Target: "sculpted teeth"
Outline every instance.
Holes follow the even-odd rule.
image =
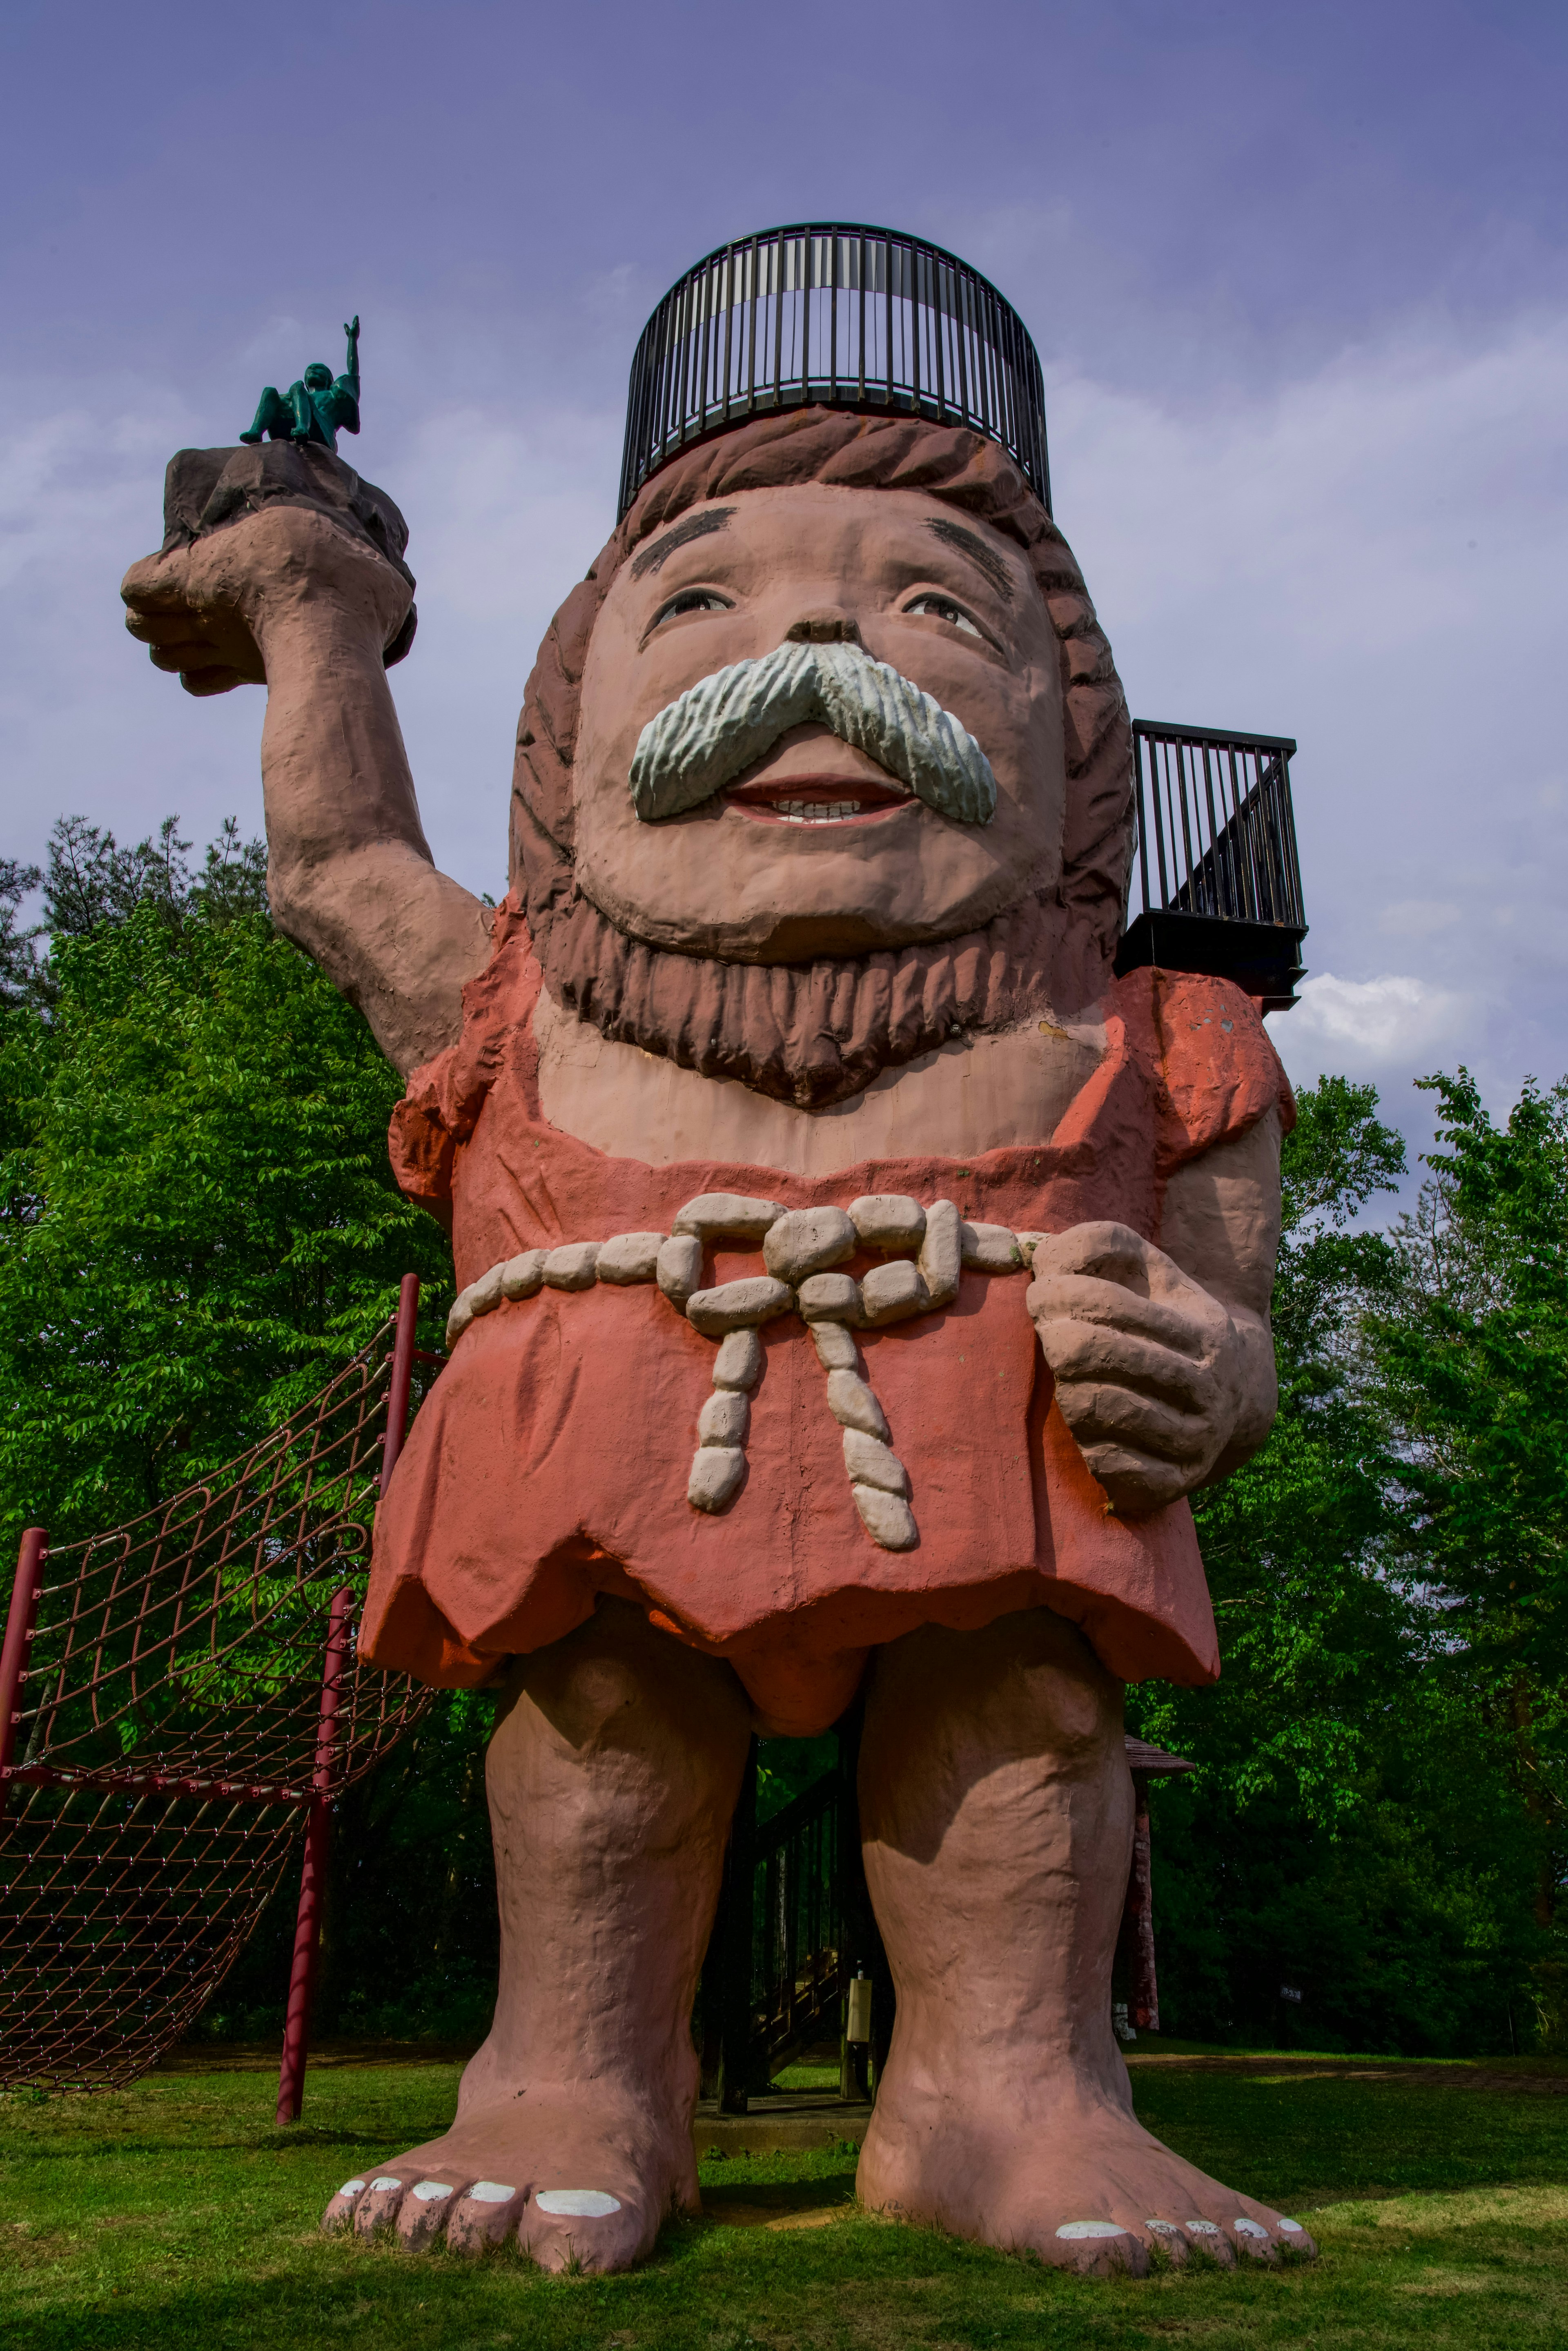
[[[859,815],[862,802],[855,799],[829,803],[797,799],[781,799],[773,803],[776,813],[785,821],[810,824],[830,822]]]

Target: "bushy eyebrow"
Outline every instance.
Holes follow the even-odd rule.
[[[960,525],[945,518],[932,518],[926,527],[940,539],[971,559],[991,581],[1004,600],[1010,604],[1014,600],[1013,581],[1000,556],[976,535]]]
[[[731,507],[709,509],[687,517],[653,541],[632,560],[632,572],[634,580],[640,580],[651,570],[657,571],[667,558],[684,545],[725,528],[735,509]]]

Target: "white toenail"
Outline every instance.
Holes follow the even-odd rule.
[[[423,2180],[415,2184],[412,2193],[416,2199],[425,2201],[444,2199],[453,2193],[452,2186],[430,2180]]]
[[[603,2191],[578,2189],[546,2190],[538,2194],[534,2200],[540,2210],[551,2215],[580,2217],[602,2217],[621,2210],[620,2200]]]
[[[1281,2230],[1292,2233],[1304,2233],[1303,2225],[1294,2220],[1281,2218],[1278,2224]]]
[[[401,2187],[402,2183],[400,2179],[389,2176],[383,2176],[372,2179],[370,2184],[372,2191],[381,2191],[395,2189]]]
[[[1190,2231],[1206,2234],[1218,2234],[1218,2225],[1200,2220],[1193,2220],[1183,2225]]]
[[[345,2182],[337,2193],[346,2196],[359,2194],[364,2190],[366,2184],[364,2179],[357,2178]]]
[[[1117,2237],[1128,2232],[1119,2225],[1101,2220],[1085,2220],[1061,2224],[1055,2232],[1059,2239],[1076,2240]]]
[[[1243,2217],[1238,2218],[1234,2224],[1237,2231],[1252,2237],[1267,2239],[1269,2232],[1267,2229],[1250,2219]]]
[[[481,2180],[474,2184],[466,2192],[469,2199],[485,2203],[497,2204],[510,2200],[518,2192],[511,2186],[488,2180]]]

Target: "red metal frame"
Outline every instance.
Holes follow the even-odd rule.
[[[346,1586],[333,1596],[325,1653],[313,1792],[308,1819],[287,2008],[276,2121],[280,2125],[299,2120],[308,2058],[308,2029],[318,1970],[330,1834],[333,1738],[353,1594]],[[406,1434],[415,1344],[420,1282],[412,1272],[402,1279],[396,1321],[379,1492],[384,1497]]]
[[[47,1531],[40,1526],[28,1527],[22,1536],[0,1661],[0,1772],[9,1777],[20,1714],[17,1702],[27,1663],[43,1583],[43,1570],[47,1555]],[[0,1781],[0,1802],[4,1793],[4,1782]]]
[[[279,2124],[298,2120],[301,2112],[310,2013],[319,1964],[321,1918],[329,1838],[335,1727],[354,1593],[345,1586],[332,1596],[323,1668],[317,1753],[285,2023],[284,2043],[276,2118]]]
[[[413,1365],[441,1363],[412,1345],[418,1285],[403,1283],[398,1313],[281,1426],[133,1522],[61,1545],[29,1529],[0,1625],[0,2086],[93,2091],[135,2080],[181,2035],[225,1977],[307,1831],[306,1901],[290,2002],[295,2110],[320,1917],[329,1808],[418,1719],[430,1695],[400,1677],[361,1666],[340,1592],[361,1592],[371,1547],[371,1507],[400,1449],[412,1406]]]
[[[415,1342],[420,1284],[418,1276],[409,1273],[402,1279],[395,1330],[380,1490],[383,1499],[405,1438]]]

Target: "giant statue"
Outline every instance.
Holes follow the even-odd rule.
[[[1112,2024],[1110,1980],[1134,1828],[1122,1704],[1127,1680],[1212,1681],[1218,1646],[1187,1497],[1249,1458],[1276,1409],[1269,1313],[1290,1092],[1254,1001],[1228,982],[1146,968],[1113,976],[1132,841],[1131,730],[1110,647],[1039,474],[1038,362],[1014,314],[961,264],[867,235],[744,246],[642,346],[620,522],[552,622],[525,690],[512,784],[509,889],[493,908],[435,868],[385,672],[410,639],[413,589],[392,503],[312,440],[183,454],[171,467],[166,544],[126,577],[130,630],[193,694],[266,684],[262,754],[273,917],[360,1008],[405,1081],[390,1143],[402,1188],[450,1225],[458,1288],[446,1365],[421,1410],[380,1512],[362,1649],[434,1685],[499,1693],[486,1766],[502,1932],[497,2007],[446,2133],[343,2185],[325,2220],[474,2249],[510,2238],[545,2267],[624,2268],[648,2254],[667,2215],[695,2210],[693,2003],[750,1735],[818,1735],[862,1701],[858,1793],[865,1871],[896,1988],[896,2029],[858,2168],[866,2206],[1086,2270],[1312,2247],[1300,2226],[1195,2169],[1138,2125]],[[817,351],[830,298],[862,354]]]

